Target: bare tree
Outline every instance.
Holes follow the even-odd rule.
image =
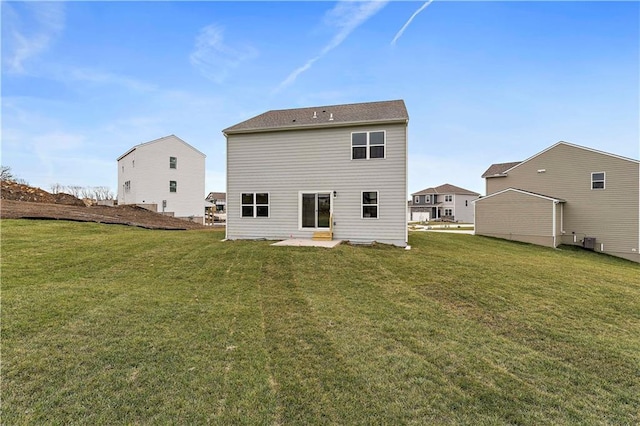
[[[81,194],[82,188],[81,186],[74,185],[70,185],[66,187],[66,190],[72,195],[77,198],[80,198]]]
[[[108,187],[104,186],[93,187],[93,192],[95,200],[109,200],[114,199],[114,195],[112,191]]]
[[[57,194],[65,191],[65,187],[62,185],[58,183],[55,183],[50,185],[50,189],[52,194]]]
[[[7,166],[0,166],[0,180],[3,181],[9,181],[28,186],[29,184],[25,179],[19,178],[15,176],[11,170],[11,167]]]
[[[13,181],[14,179],[13,173],[11,172],[11,168],[8,166],[0,166],[0,180],[5,181]]]
[[[81,197],[81,198],[86,199],[93,199],[94,192],[92,187],[82,187],[80,191]]]

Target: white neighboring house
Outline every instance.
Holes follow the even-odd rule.
[[[165,137],[134,146],[118,158],[118,205],[131,204],[139,205],[154,211],[202,223],[204,216],[203,198],[205,194],[205,155],[175,135],[170,135]]]
[[[226,231],[228,239],[287,239],[292,238],[337,239],[360,243],[381,242],[405,247],[407,243],[406,208],[407,180],[407,138],[408,114],[403,100],[314,107],[269,111],[223,130],[227,140],[227,222]]]

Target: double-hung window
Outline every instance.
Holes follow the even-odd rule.
[[[453,200],[453,196],[451,195],[445,195],[444,197],[444,201],[447,202],[452,202]]]
[[[362,192],[362,218],[378,218],[379,199],[378,195],[378,191],[368,191],[366,192]]]
[[[453,216],[453,209],[449,208],[445,208],[444,211],[444,215],[447,216]]]
[[[414,199],[414,204],[419,204],[420,198],[419,196],[415,196]]]
[[[269,217],[269,193],[241,193],[241,217]]]
[[[169,160],[169,165],[170,169],[177,169],[177,157],[170,157]]]
[[[598,189],[605,189],[605,172],[593,172],[595,173],[591,173],[591,189],[595,190]]]
[[[177,191],[177,181],[170,181],[169,184],[169,189],[170,193],[176,193]]]
[[[385,144],[386,136],[385,131],[374,131],[370,132],[356,132],[351,134],[352,144],[352,159],[362,159],[385,158]]]

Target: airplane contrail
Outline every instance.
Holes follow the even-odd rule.
[[[406,29],[410,24],[414,18],[428,6],[434,1],[430,0],[425,3],[415,12],[413,14],[398,32],[393,39],[390,44],[394,46],[397,41],[402,35]]]

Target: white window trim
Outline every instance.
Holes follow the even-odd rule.
[[[386,130],[372,130],[368,131],[359,131],[351,132],[350,145],[350,155],[352,161],[367,160],[379,160],[386,159],[387,149],[387,141]],[[365,147],[366,151],[366,157],[359,159],[353,159],[353,135],[358,133],[365,133],[367,141],[366,145],[360,145],[356,147]],[[370,142],[370,133],[375,133],[377,132],[382,132],[384,135],[384,144],[380,145],[381,144],[371,145]],[[370,156],[370,148],[373,146],[384,146],[384,157],[372,158]]]
[[[170,156],[169,159],[169,168],[174,170],[178,170],[177,169],[178,158],[174,156]],[[175,167],[171,167],[171,159],[174,158],[175,158]]]
[[[591,175],[591,179],[590,184],[591,190],[605,190],[606,188],[606,172],[602,171],[603,172],[592,172]],[[603,187],[601,188],[595,188],[593,187],[594,181],[594,175],[597,174],[601,174],[599,173],[603,174],[603,180],[602,178]],[[596,181],[599,182],[600,182],[600,180]]]
[[[368,220],[378,220],[380,217],[380,191],[376,190],[370,190],[366,191],[361,191],[360,199],[360,203],[361,219]],[[375,192],[376,194],[377,203],[375,204],[364,204],[363,199],[363,194],[366,192]],[[377,215],[375,218],[371,217],[364,217],[364,206],[376,206],[377,208]]]
[[[270,206],[271,199],[270,192],[261,191],[259,192],[254,192],[244,191],[240,193],[240,219],[266,219],[270,218],[271,209]],[[252,206],[253,210],[253,216],[242,216],[242,206]],[[246,204],[242,202],[242,194],[253,194],[253,204]],[[261,203],[257,203],[257,194],[267,194],[268,199],[268,203],[266,204]],[[268,209],[268,216],[257,216],[257,207],[262,207],[266,206]]]
[[[444,196],[444,202],[453,202],[454,200],[453,195],[451,194],[447,194],[445,195]],[[448,200],[446,199],[449,198]]]
[[[454,207],[447,207],[443,209],[443,216],[450,216],[455,217]],[[451,214],[449,215],[446,214],[447,210],[450,210],[451,212]]]
[[[178,184],[177,180],[170,180],[169,183],[169,193],[177,193],[177,188]],[[175,191],[171,191],[171,182],[175,182]]]
[[[419,204],[420,202],[419,203],[420,198],[419,196],[415,196],[414,199],[414,204]]]

